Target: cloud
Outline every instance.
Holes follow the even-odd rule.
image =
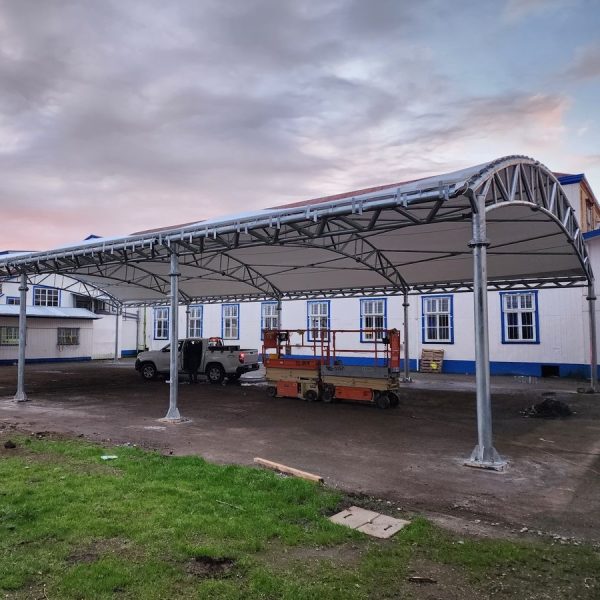
[[[43,248],[82,239],[90,233],[113,235],[206,218],[451,170],[514,152],[547,154],[561,146],[570,98],[534,89],[519,89],[516,83],[507,89],[468,88],[449,74],[447,50],[463,33],[464,19],[440,0],[406,3],[393,0],[314,0],[177,1],[142,0],[91,2],[21,0],[0,4],[0,231],[3,247]],[[471,16],[480,3],[468,1],[465,9]]]
[[[537,16],[541,14],[550,14],[564,8],[574,8],[581,0],[506,0],[503,13],[504,20],[510,23],[518,22],[530,17]]]
[[[561,75],[569,80],[576,81],[585,81],[600,78],[600,43],[596,42],[577,49],[574,57],[570,65],[562,71]]]

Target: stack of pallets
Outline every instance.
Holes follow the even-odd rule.
[[[444,350],[423,349],[421,355],[419,371],[423,373],[441,373],[443,364],[444,354]]]

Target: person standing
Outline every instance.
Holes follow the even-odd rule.
[[[202,357],[202,341],[197,339],[192,339],[187,342],[184,353],[184,367],[188,372],[190,380],[190,384],[194,383],[198,383],[198,370],[200,366]]]

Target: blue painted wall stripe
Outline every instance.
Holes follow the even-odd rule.
[[[86,356],[84,357],[72,357],[64,358],[66,357],[54,358],[30,358],[26,359],[26,364],[56,363],[67,362],[85,362],[93,360],[91,356]],[[17,365],[17,358],[14,359],[4,359],[0,360],[0,366]]]
[[[560,377],[587,379],[590,375],[590,366],[585,364],[551,363],[506,362],[490,361],[490,370],[492,375],[517,375],[542,377],[542,366],[551,366],[558,367]],[[475,375],[475,360],[444,360],[441,373],[450,374],[456,374]],[[367,357],[345,356],[336,357],[348,366],[373,366],[375,360]],[[417,369],[417,359],[409,359],[409,369],[415,373]],[[294,358],[305,359],[313,358],[312,355],[293,354]],[[383,367],[383,359],[379,359],[378,364]],[[600,365],[597,372],[600,379]],[[403,369],[403,359],[399,367]]]

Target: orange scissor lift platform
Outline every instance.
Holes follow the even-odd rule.
[[[264,330],[263,361],[266,368],[269,395],[273,397],[286,397],[303,398],[309,401],[321,400],[325,402],[344,400],[373,403],[382,408],[396,407],[399,402],[400,380],[400,335],[396,329],[371,332],[372,341],[362,341],[362,349],[339,348],[345,337],[366,334],[358,330],[341,330],[319,331],[320,339],[316,341],[307,341],[305,330]],[[341,356],[349,354],[367,355],[361,366],[345,365]],[[292,355],[292,351],[302,351],[302,357]]]
[[[266,369],[266,376],[268,384],[267,393],[273,397],[296,397],[303,398],[309,401],[317,401],[320,397],[320,369],[326,360],[323,354],[328,349],[320,342],[305,342],[305,331],[279,330],[264,330],[263,335],[263,363]],[[294,349],[310,349],[311,357],[293,357],[292,352],[292,339],[295,335],[299,337],[293,345]],[[276,352],[268,352],[272,349]]]

